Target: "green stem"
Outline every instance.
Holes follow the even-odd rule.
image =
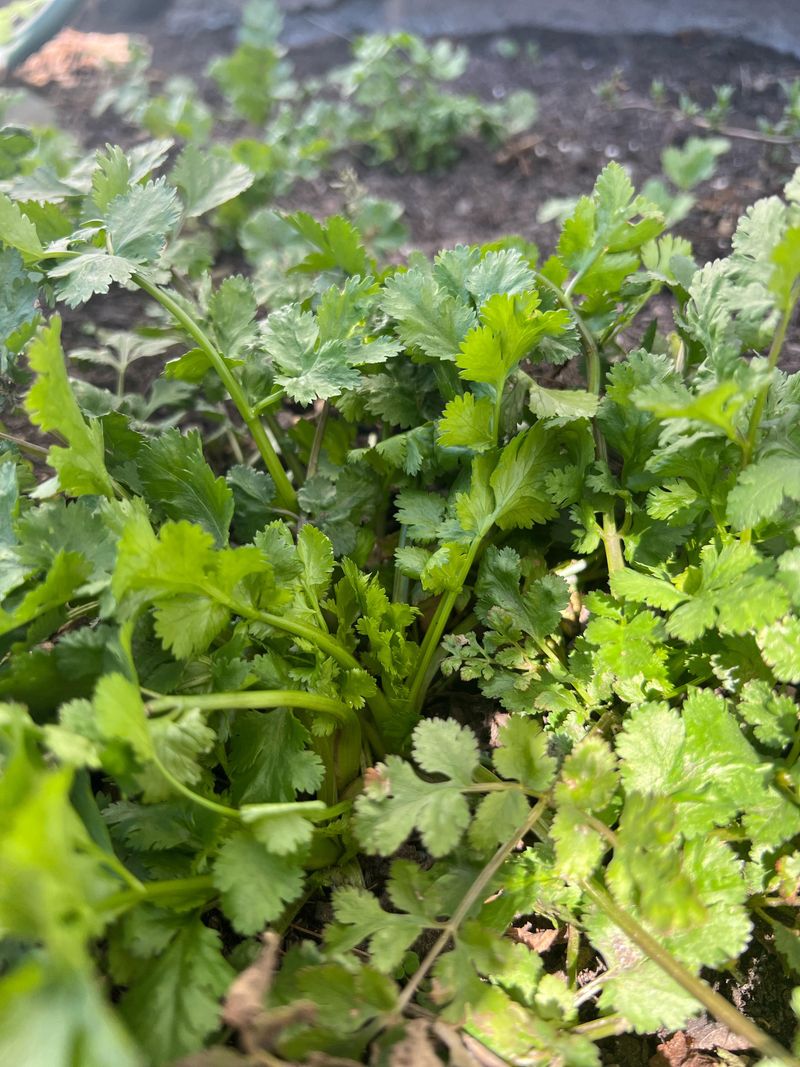
[[[293,707],[320,712],[332,716],[342,725],[346,726],[358,721],[354,712],[344,703],[322,695],[308,692],[287,690],[247,690],[243,691],[203,694],[188,697],[176,695],[161,696],[146,703],[151,714],[174,709],[185,711],[196,709],[203,711],[247,709],[272,709],[284,707]]]
[[[272,409],[268,409],[263,412],[264,422],[269,430],[285,458],[286,462],[298,485],[304,480],[305,471],[299,457],[291,447],[291,443],[288,435],[279,424],[275,413]],[[292,512],[297,513],[297,507],[295,507]]]
[[[566,291],[539,272],[535,272],[536,280],[550,290],[564,309],[569,312],[581,336],[587,367],[587,389],[599,396],[600,389],[601,369],[599,351],[596,341],[570,297],[570,290],[581,275],[576,275]]]
[[[287,476],[259,418],[252,410],[242,387],[226,360],[199,325],[169,293],[150,282],[140,274],[134,273],[131,280],[159,303],[198,345],[208,358],[227,390],[233,402],[251,434],[267,469],[275,484],[278,500],[283,507],[293,512],[297,511],[297,499],[295,491]]]
[[[283,389],[277,388],[265,398],[253,406],[252,410],[254,414],[258,415],[279,405],[285,396]]]
[[[330,405],[328,401],[325,401],[317,421],[315,432],[309,456],[307,468],[307,478],[311,478],[316,474],[330,411]]]
[[[121,891],[108,897],[97,905],[101,911],[119,911],[144,903],[154,903],[171,899],[183,900],[189,897],[203,897],[205,901],[217,894],[211,876],[203,875],[179,879],[162,880],[150,883],[142,883],[141,889],[132,889]]]
[[[768,365],[770,370],[774,370],[777,365],[785,340],[792,316],[800,294],[800,281],[792,289],[787,307],[785,308],[773,338],[768,355]],[[768,383],[758,394],[751,416],[746,440],[743,446],[743,467],[747,466],[751,460],[756,444],[759,428],[770,387]]]
[[[239,810],[219,803],[209,798],[195,792],[181,782],[164,764],[154,752],[151,755],[151,759],[162,775],[174,790],[199,806],[204,808],[223,818],[238,820],[242,817]]]
[[[623,1033],[629,1028],[626,1022],[620,1015],[616,1014],[584,1022],[572,1027],[571,1033],[590,1037],[595,1042],[607,1037],[618,1035]]]
[[[581,274],[576,274],[565,291],[543,275],[537,272],[535,277],[551,291],[562,306],[569,311],[581,335],[586,363],[587,390],[599,397],[602,391],[602,368],[599,348],[597,342],[570,298],[570,294]],[[621,539],[617,526],[613,510],[603,512],[603,541],[609,573],[624,569],[625,565]],[[606,442],[595,420],[594,431],[597,456],[604,464],[608,465],[608,451]]]
[[[358,717],[348,705],[320,694],[288,690],[246,690],[244,691],[203,694],[192,697],[178,696],[164,696],[148,701],[147,708],[150,713],[172,710],[186,710],[197,709],[203,711],[230,710],[266,710],[287,707],[299,708],[328,715],[335,719],[340,728],[339,742],[335,749],[335,781],[339,786],[347,784],[359,775],[362,743],[361,727]],[[221,814],[220,805],[214,804],[214,808]]]
[[[26,452],[36,459],[47,459],[49,449],[25,440],[17,436],[4,432],[0,432],[0,440],[7,441],[17,446],[22,452]]]
[[[586,881],[581,884],[586,894],[636,946],[721,1023],[743,1038],[765,1057],[777,1059],[792,1067],[800,1067],[800,1062],[778,1043],[711,988],[700,978],[694,975],[654,938],[627,912],[617,904],[607,892],[594,882]]]
[[[605,550],[609,574],[626,569],[621,539],[613,512],[603,512],[603,532],[602,537]]]
[[[336,638],[314,626],[253,608],[246,604],[229,597],[216,588],[208,588],[209,595],[238,615],[256,622],[259,622],[309,642],[330,656],[345,669],[359,669],[360,665],[353,655],[346,650]]]
[[[330,656],[341,666],[349,670],[362,669],[355,657],[345,649],[335,637],[315,627],[284,617],[261,611],[228,597],[216,588],[208,587],[208,594],[238,615],[270,626],[275,629],[291,634],[311,643]],[[393,717],[394,713],[384,694],[379,689],[373,694],[365,699],[374,716],[379,727]]]
[[[471,544],[458,576],[456,588],[446,592],[440,600],[422,643],[419,660],[417,664],[414,681],[409,698],[411,708],[415,715],[420,714],[430,680],[429,671],[451,613],[470,571],[482,541],[482,537],[477,537]]]
[[[444,925],[441,933],[401,993],[394,1013],[399,1015],[407,1009],[422,981],[428,973],[438,957],[466,919],[475,903],[480,899],[508,857],[517,846],[518,842],[525,837],[545,812],[549,803],[549,798],[542,798],[531,810],[524,822],[498,850],[477,876],[451,917]]]

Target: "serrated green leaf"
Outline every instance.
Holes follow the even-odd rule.
[[[373,272],[374,264],[370,261],[362,244],[360,235],[350,221],[340,215],[330,216],[323,225],[306,212],[300,211],[284,219],[318,251],[308,255],[300,266],[294,269],[317,272],[339,268],[347,274],[365,276]]]
[[[155,1065],[167,1064],[202,1047],[205,1039],[220,1025],[220,1000],[235,974],[222,955],[219,935],[193,917],[183,925],[164,951],[156,955],[138,970],[135,982],[121,999],[120,1012]]]
[[[397,521],[407,528],[409,537],[415,541],[427,543],[436,539],[444,515],[445,503],[443,499],[435,495],[415,490],[405,490],[398,494],[395,501],[397,509],[396,514]]]
[[[622,599],[646,604],[662,610],[670,610],[676,607],[686,599],[686,595],[666,580],[642,573],[631,568],[627,568],[614,573],[609,580],[614,595]]]
[[[591,877],[608,848],[608,843],[598,831],[589,825],[585,815],[577,808],[567,802],[560,805],[551,825],[551,834],[555,844],[557,865],[562,876],[571,880],[578,881]]]
[[[480,311],[480,323],[462,341],[456,360],[462,379],[491,384],[499,391],[510,372],[545,337],[558,337],[563,334],[569,323],[569,314],[564,310],[540,311],[540,296],[535,292],[519,296],[503,293],[490,297]]]
[[[472,393],[468,392],[456,397],[447,404],[438,425],[438,435],[439,443],[447,447],[466,447],[480,453],[495,446],[495,436],[493,431],[494,419],[494,404],[486,397],[476,400]]]
[[[547,389],[531,381],[529,400],[530,409],[538,418],[563,418],[569,420],[592,418],[596,413],[599,401],[599,397],[582,390]]]
[[[225,147],[218,146],[201,150],[198,146],[190,144],[183,149],[170,173],[170,181],[180,190],[186,218],[197,218],[232,199],[250,187],[254,181],[254,175],[244,164],[234,161]]]
[[[727,512],[729,520],[735,528],[740,530],[755,527],[758,523],[776,518],[786,501],[800,502],[800,456],[778,453],[759,458],[739,474],[736,484],[728,495]]]
[[[753,727],[754,735],[760,743],[775,751],[780,752],[791,744],[794,738],[798,723],[798,707],[789,696],[774,692],[767,682],[760,680],[750,680],[742,688],[741,697],[737,707],[737,714],[749,725]]]
[[[758,641],[764,660],[770,667],[779,681],[794,684],[800,681],[800,619],[789,615],[770,624],[762,630],[758,637]]]
[[[68,602],[84,584],[90,572],[90,566],[79,553],[59,551],[54,558],[43,581],[26,593],[10,611],[0,609],[0,636],[25,625]]]
[[[497,251],[488,251],[468,273],[465,280],[465,286],[475,299],[477,307],[482,307],[488,299],[497,294],[511,294],[522,293],[533,288],[535,283],[535,277],[528,263],[521,253],[515,249],[505,249]]]
[[[475,313],[470,307],[443,290],[434,279],[417,268],[401,273],[396,273],[384,285],[381,303],[382,310],[395,321],[397,333],[406,345],[419,348],[431,359],[455,362],[462,341],[475,321]]]
[[[104,676],[99,682],[95,691],[93,703],[99,729],[106,740],[117,740],[129,744],[137,756],[144,762],[152,760],[155,750],[152,738],[148,729],[145,709],[137,686],[119,673]]]
[[[57,472],[62,490],[72,495],[95,494],[114,497],[114,488],[105,466],[102,426],[96,421],[90,425],[84,419],[76,402],[67,376],[61,342],[61,319],[55,315],[47,328],[42,328],[28,350],[28,358],[31,368],[36,374],[36,380],[27,395],[25,405],[33,424],[49,432],[56,431],[67,441],[69,447],[51,446],[48,455],[48,462]]]
[[[235,804],[278,803],[293,801],[298,792],[315,793],[322,783],[324,770],[320,757],[314,752],[308,750],[309,732],[289,710],[279,709],[267,715],[256,712],[241,712],[236,715],[231,727],[230,760],[232,775],[232,799]]]
[[[385,763],[376,767],[365,784],[365,792],[357,799],[355,825],[359,841],[380,855],[388,856],[397,850],[414,829],[418,829],[426,848],[435,856],[445,855],[457,846],[470,820],[469,807],[458,786],[449,782],[430,783],[421,780],[407,764],[396,756],[389,756]]]
[[[195,429],[184,435],[175,428],[158,437],[147,441],[137,456],[136,464],[144,496],[156,513],[175,520],[183,519],[198,523],[212,535],[218,548],[228,542],[228,532],[234,509],[233,493],[223,478],[214,476],[203,455],[201,437]]]
[[[507,840],[522,826],[530,811],[530,806],[523,792],[514,789],[487,794],[479,804],[469,828],[469,842],[478,850],[489,852]]]
[[[298,805],[276,804],[256,804],[246,805],[240,808],[243,823],[249,828],[254,837],[264,845],[270,853],[283,856],[296,853],[310,845],[313,833],[313,826],[304,813],[312,814],[316,811],[324,810],[324,803],[311,801]]]
[[[29,1067],[75,1067],[75,1049],[80,1049],[81,1067],[143,1067],[144,1061],[130,1035],[111,1011],[99,992],[91,975],[79,970],[67,970],[51,962],[32,959],[13,969],[0,980],[0,1062],[25,1064]]]
[[[427,720],[422,722],[415,728],[412,738],[413,755],[420,767],[429,774],[442,774],[460,785],[469,785],[478,762],[478,749],[474,734],[468,729],[459,725],[455,720]]]
[[[268,474],[244,465],[237,464],[230,467],[226,475],[226,481],[232,493],[234,505],[233,518],[233,528],[240,542],[248,542],[267,525],[275,495],[274,483]]]
[[[503,449],[497,464],[489,479],[495,499],[494,521],[503,530],[519,527],[526,528],[535,523],[541,523],[555,516],[555,509],[546,494],[544,483],[545,476],[555,464],[555,453],[553,443],[548,431],[538,424],[526,432],[518,435]]]
[[[41,258],[44,251],[35,226],[31,220],[24,214],[20,207],[5,194],[0,192],[0,241],[22,253],[24,257],[35,260]]]
[[[142,185],[134,185],[127,192],[116,197],[110,202],[105,219],[108,236],[115,256],[140,264],[151,263],[157,259],[180,216],[181,211],[175,190],[168,185],[165,179],[161,178]]]
[[[499,732],[499,746],[493,753],[493,763],[498,773],[505,778],[517,781],[527,789],[536,792],[543,792],[548,789],[555,775],[556,761],[548,752],[548,738],[536,721],[518,716],[511,716]]]
[[[795,291],[800,272],[800,226],[790,226],[772,252],[773,271],[769,281],[770,289],[775,295],[778,308],[783,311],[788,311],[793,305],[796,299]]]
[[[220,891],[222,907],[237,931],[244,935],[253,935],[280,916],[285,906],[297,898],[302,891],[304,876],[302,861],[295,855],[287,856],[270,853],[252,832],[241,830],[235,832],[223,843],[213,867],[214,883]]]
[[[348,951],[363,942],[368,942],[371,962],[381,972],[390,974],[397,968],[409,946],[419,935],[426,925],[425,919],[415,913],[410,915],[385,912],[373,894],[355,887],[343,887],[336,890],[333,897],[333,907],[336,926],[329,927],[326,933],[326,943],[333,952]]]
[[[37,309],[38,288],[25,269],[22,258],[17,249],[8,249],[0,250],[0,272],[5,280],[0,295],[0,372],[6,372],[13,356],[17,354],[34,328],[39,316]]]
[[[697,581],[691,596],[674,609],[666,624],[669,633],[685,641],[693,640],[716,624],[722,633],[741,634],[770,625],[787,609],[788,601],[781,586],[769,576],[772,567],[761,561],[751,545],[741,542],[732,542],[718,551],[713,544],[705,545],[701,552],[701,564]]]
[[[499,630],[518,629],[537,640],[547,637],[555,630],[569,599],[569,590],[563,579],[553,575],[546,576],[520,591],[521,559],[513,549],[507,548],[498,550],[492,545],[487,551],[482,562],[476,587],[476,612],[481,621]]]
[[[360,380],[360,374],[349,362],[349,349],[343,342],[333,341],[319,342],[318,332],[312,314],[300,311],[298,306],[291,305],[270,314],[262,331],[263,342],[278,371],[274,379],[291,398],[302,404],[309,404],[316,399],[326,399],[339,395],[343,390],[355,388]]]
[[[118,196],[127,193],[131,179],[131,166],[128,158],[120,147],[106,144],[105,151],[98,150],[95,157],[95,169],[92,176],[92,200],[98,212],[103,216],[112,201]]]
[[[255,343],[257,332],[255,321],[257,310],[257,303],[251,282],[240,275],[234,275],[226,278],[209,298],[208,312],[220,350],[228,360],[235,359],[250,345]]]
[[[126,258],[100,251],[83,253],[73,258],[66,259],[49,270],[50,277],[58,279],[56,288],[59,297],[71,308],[75,308],[84,303],[93,295],[108,293],[113,283],[124,285],[128,283],[137,266]]]
[[[599,811],[608,805],[614,794],[618,779],[617,764],[614,755],[606,742],[599,737],[589,736],[565,759],[555,790],[556,799],[573,805],[588,812]]]

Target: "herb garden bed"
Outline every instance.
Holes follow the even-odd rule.
[[[3,129],[0,215],[5,433],[0,463],[0,1062],[60,1067],[454,1064],[798,1064],[800,841],[800,546],[800,394],[793,320],[800,289],[800,172],[795,175],[798,89],[774,83],[798,64],[726,42],[603,41],[540,35],[536,44],[481,41],[447,98],[436,79],[462,65],[458,52],[408,39],[363,44],[355,65],[328,75],[347,55],[300,56],[293,75],[276,45],[270,4],[256,0],[234,55],[217,62],[204,100],[188,83],[146,86],[145,73],[58,94],[63,126],[99,149],[88,157],[56,133]],[[171,75],[199,72],[206,38],[171,53]],[[105,112],[87,123],[86,103],[105,89]],[[530,101],[511,90],[536,91],[540,116],[531,126]]]

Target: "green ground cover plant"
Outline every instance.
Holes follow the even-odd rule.
[[[445,165],[463,135],[491,132],[499,114],[440,89],[465,60],[460,50],[399,36],[361,41],[350,64],[319,85],[297,86],[264,4],[249,7],[237,51],[212,67],[227,113],[218,116],[187,82],[151,99],[132,81],[117,90],[117,104],[155,140],[86,156],[59,132],[0,129],[0,366],[4,415],[30,425],[0,436],[0,1061],[49,1067],[220,1067],[286,1064],[599,1064],[616,1034],[671,1032],[705,1011],[750,1047],[746,1062],[798,1064],[798,1041],[747,1019],[722,994],[752,956],[776,959],[786,978],[775,999],[800,1010],[797,904],[800,875],[800,757],[796,689],[800,681],[800,376],[779,369],[800,292],[800,175],[741,217],[729,257],[698,266],[687,241],[670,233],[728,142],[696,139],[663,155],[664,177],[638,194],[615,162],[568,211],[550,257],[519,236],[386,265],[405,238],[396,206],[348,187],[345,213],[325,220],[271,210],[270,197],[350,143],[389,163]],[[88,331],[106,301],[124,297],[128,329]],[[136,364],[163,368],[144,391],[131,382]],[[254,129],[218,143],[222,124],[243,120]],[[109,387],[85,380],[86,365],[106,372]],[[230,250],[243,253],[239,274],[226,269]],[[531,931],[559,939],[555,955]]]
[[[796,1063],[795,1054],[738,1012],[713,985],[754,944],[797,973],[798,768],[800,380],[777,367],[800,290],[800,180],[742,217],[728,258],[697,268],[687,242],[664,232],[664,217],[612,162],[573,210],[549,259],[517,237],[382,268],[346,217],[279,219],[302,253],[288,268],[296,296],[263,309],[249,278],[199,276],[184,251],[196,221],[248,188],[253,174],[191,170],[183,154],[162,177],[166,147],[146,144],[130,157],[111,147],[52,191],[18,184],[0,198],[5,362],[28,381],[24,403],[31,426],[53,438],[43,475],[38,444],[5,441],[1,455],[0,777],[0,1061],[61,1065],[400,1062],[399,1056],[471,1064],[479,1048],[507,1063],[597,1064],[605,1036],[677,1028],[705,1009],[772,1063]],[[140,291],[158,317],[105,348],[118,376],[146,345],[172,352],[160,386],[196,428],[182,430],[71,383],[61,318],[119,286]],[[555,968],[523,936],[527,920],[564,931],[565,964]],[[208,465],[204,432],[213,409],[231,426],[231,454]],[[537,368],[576,362],[583,387],[543,387]],[[305,938],[293,928],[299,914],[328,899],[332,912]],[[674,298],[674,326],[659,330],[648,309],[664,290]],[[635,318],[644,328],[639,348],[622,342]]]

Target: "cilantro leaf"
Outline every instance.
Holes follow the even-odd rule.
[[[759,644],[765,661],[771,668],[779,681],[795,684],[800,680],[800,620],[792,615],[788,615],[768,625],[759,635]]]
[[[12,356],[18,352],[33,329],[39,317],[37,309],[38,288],[25,269],[22,258],[16,250],[11,248],[0,251],[0,270],[4,278],[4,285],[0,297],[0,372],[6,372]]]
[[[124,285],[129,282],[136,268],[136,264],[124,257],[93,250],[65,260],[50,269],[50,276],[59,280],[57,286],[58,295],[70,308],[76,308],[87,301],[92,295],[108,293],[113,283]]]
[[[189,144],[184,148],[170,173],[170,180],[181,192],[186,218],[199,217],[239,195],[254,183],[254,174],[243,164],[232,160],[229,152],[221,146],[201,149],[196,145]]]
[[[545,337],[559,337],[569,325],[569,314],[565,310],[541,311],[539,294],[535,292],[519,296],[503,293],[490,297],[480,310],[480,325],[469,332],[462,342],[456,360],[461,379],[492,384],[498,392],[512,369]]]
[[[109,205],[105,219],[108,236],[115,255],[139,264],[151,263],[157,259],[181,214],[175,190],[162,178],[142,185],[134,185],[125,193],[114,198]]]
[[[111,1011],[98,989],[91,974],[76,968],[68,969],[51,961],[29,960],[11,971],[0,980],[0,1060],[10,1063],[26,1063],[33,1067],[71,1067],[75,1062],[75,1049],[80,1049],[82,1067],[105,1067],[112,1063],[117,1067],[142,1067],[143,1061],[130,1035]]]
[[[398,849],[414,829],[418,829],[426,848],[435,856],[445,855],[456,847],[470,821],[469,807],[458,786],[448,782],[429,783],[420,779],[406,763],[396,756],[388,756],[384,764],[379,764],[365,784],[365,793],[356,800],[356,832],[363,845],[380,855],[389,856]]]
[[[87,423],[83,418],[69,384],[61,344],[61,319],[54,315],[48,327],[42,328],[28,350],[29,363],[37,377],[26,398],[25,405],[32,422],[43,430],[58,432],[67,442],[70,447],[51,446],[47,460],[57,472],[62,490],[72,495],[95,494],[114,497],[114,488],[105,466],[102,426],[97,422]]]
[[[467,392],[452,399],[446,406],[438,425],[438,435],[439,443],[447,447],[468,447],[477,453],[495,447],[495,436],[493,432],[494,418],[494,404],[486,397],[476,400],[472,393]]]
[[[775,519],[785,501],[800,502],[800,456],[777,453],[759,458],[740,473],[736,484],[729,494],[727,504],[727,515],[732,524],[739,530],[753,527],[764,521]]]
[[[361,242],[359,233],[349,220],[340,215],[330,216],[323,225],[306,212],[300,211],[285,217],[285,221],[319,251],[309,254],[295,270],[315,272],[339,268],[347,274],[365,276],[374,272],[374,265],[369,259]]]
[[[416,939],[427,924],[425,917],[418,914],[400,914],[384,911],[373,894],[355,887],[342,887],[335,891],[333,899],[334,916],[337,925],[327,928],[326,943],[333,952],[347,951],[366,941],[369,945],[371,964],[384,973],[391,974],[400,963],[409,945]]]
[[[297,898],[302,890],[304,873],[301,861],[295,856],[278,855],[270,852],[251,831],[241,830],[235,832],[222,844],[213,868],[213,879],[221,894],[222,906],[237,931],[245,935],[255,934],[267,924],[280,916],[285,906]]]
[[[175,428],[145,443],[137,457],[136,463],[145,498],[151,502],[156,512],[173,519],[186,519],[198,523],[212,535],[218,547],[226,544],[234,506],[233,493],[223,478],[215,478],[203,455],[200,434],[194,430],[184,435]]]
[[[546,494],[544,483],[545,476],[555,465],[555,447],[551,437],[540,423],[525,432],[518,435],[503,449],[497,464],[489,479],[496,506],[494,521],[503,530],[518,527],[526,528],[535,523],[541,523],[555,516],[556,511]]]
[[[360,373],[350,365],[348,347],[340,341],[331,340],[320,343],[318,330],[313,315],[303,312],[295,305],[290,305],[272,313],[263,328],[262,338],[265,349],[272,359],[278,372],[275,379],[291,398],[302,404],[309,404],[314,400],[335,397],[345,390],[355,388],[360,380]]]
[[[25,259],[37,260],[45,253],[34,223],[25,215],[21,208],[4,193],[0,193],[0,238],[6,245],[19,251]]]
[[[120,1009],[122,1015],[156,1065],[167,1064],[202,1047],[205,1038],[219,1027],[221,997],[231,982],[234,972],[222,955],[219,935],[194,917],[183,924],[165,949],[154,956],[137,969],[134,983],[122,997]]]
[[[518,629],[536,639],[543,639],[555,630],[568,601],[569,593],[566,583],[556,576],[546,576],[521,591],[519,587],[522,572],[520,556],[511,548],[499,549],[491,546],[487,551],[482,562],[476,587],[476,612],[481,621],[499,630]]]
[[[381,303],[382,310],[395,321],[397,333],[405,345],[419,348],[432,360],[455,361],[462,341],[475,321],[475,313],[468,304],[461,302],[441,288],[434,278],[416,267],[404,272],[399,272],[387,280],[384,285]]]

